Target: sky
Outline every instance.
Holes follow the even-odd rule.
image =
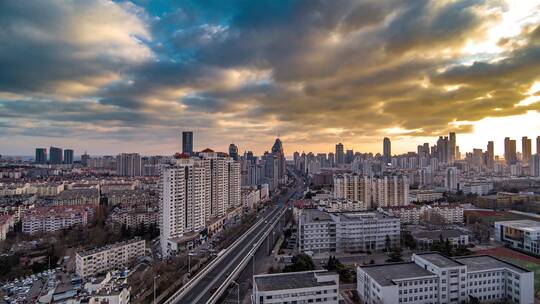
[[[347,148],[362,152],[382,152],[382,137],[390,136],[394,153],[413,151],[423,142],[434,143],[439,135],[455,131],[462,152],[485,147],[488,140],[495,140],[496,153],[502,154],[503,137],[540,136],[540,1],[467,0],[445,1],[416,0],[256,1],[206,0],[70,1],[50,0],[46,1],[0,1],[0,155],[31,155],[36,147],[58,146],[101,155],[125,152],[167,155],[180,150],[181,131],[193,130],[195,149],[226,150],[230,143],[238,144],[240,151],[249,150],[260,153],[270,149],[276,136],[282,139],[286,155],[296,151],[330,152],[339,141]]]

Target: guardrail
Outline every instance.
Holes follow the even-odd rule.
[[[271,225],[271,229],[269,229],[264,233],[263,237],[259,239],[242,260],[238,265],[225,280],[219,288],[217,289],[206,303],[207,304],[212,304],[216,303],[219,298],[220,298],[231,283],[240,273],[247,265],[252,256],[254,256],[256,252],[264,241],[270,234],[271,231],[273,231],[276,225],[286,211],[286,209],[283,209],[278,216]]]
[[[214,268],[216,264],[220,262],[230,252],[237,247],[239,243],[245,239],[249,234],[265,220],[265,218],[261,218],[258,222],[249,229],[239,238],[235,241],[226,250],[225,248],[226,252],[210,262],[203,270],[199,272],[189,281],[184,285],[163,303],[166,304],[171,304],[175,303],[181,299],[188,291],[192,289],[194,285],[200,281],[206,274]]]

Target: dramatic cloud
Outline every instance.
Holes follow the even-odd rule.
[[[322,1],[182,1],[176,4],[159,4],[145,1],[135,2],[83,1],[7,2],[0,5],[0,138],[10,138],[75,136],[103,141],[112,140],[138,141],[163,147],[161,153],[172,153],[178,143],[178,133],[183,129],[191,129],[198,133],[201,144],[222,147],[233,141],[258,152],[266,148],[278,132],[295,148],[316,149],[341,141],[370,149],[384,135],[391,134],[396,140],[434,136],[451,130],[464,133],[475,132],[474,123],[488,117],[505,117],[540,110],[537,92],[531,89],[540,78],[540,5],[526,0],[525,9],[502,1],[389,1]]]

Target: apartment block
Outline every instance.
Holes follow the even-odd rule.
[[[136,259],[145,255],[145,241],[137,238],[124,242],[121,242],[90,250],[76,253],[76,273],[81,277],[86,278],[107,272],[112,269],[126,267]]]
[[[386,239],[389,238],[392,246],[399,245],[400,239],[400,223],[399,218],[394,217],[382,212],[351,212],[331,213],[313,209],[303,209],[300,214],[299,219],[299,249],[302,251],[311,251],[317,253],[323,252],[352,253],[362,251],[386,249]]]
[[[540,222],[531,220],[516,220],[514,221],[508,221],[496,222],[494,223],[495,231],[494,236],[495,240],[503,243],[513,248],[537,255],[540,255]]]
[[[162,251],[166,256],[169,252],[178,251],[183,244],[193,239],[193,235],[206,228],[206,223],[219,221],[235,210],[241,209],[241,193],[240,188],[241,180],[240,163],[235,161],[226,154],[206,149],[192,157],[186,154],[176,154],[174,162],[161,168],[159,185],[160,201],[160,217],[161,245]],[[185,238],[189,233],[189,240]]]
[[[418,224],[424,221],[439,221],[443,223],[462,223],[464,219],[463,215],[464,209],[460,205],[442,204],[432,204],[434,205],[414,206],[394,207],[386,208],[385,211],[400,218],[402,224]]]
[[[482,303],[495,303],[507,300],[511,303],[528,304],[534,303],[534,273],[512,264],[487,255],[450,258],[438,253],[425,253],[423,254],[413,254],[411,262],[363,266],[357,267],[357,291],[362,301],[367,304],[384,303],[408,303],[419,304],[438,303],[442,304],[453,303],[467,303],[472,296]]]
[[[22,233],[33,234],[45,232],[51,232],[72,227],[77,225],[84,226],[88,224],[89,220],[93,217],[94,209],[88,206],[51,206],[47,207],[39,207],[31,209],[25,212],[22,218]]]
[[[404,206],[408,205],[410,200],[409,195],[409,182],[406,176],[396,175],[373,178],[353,173],[348,173],[344,174],[338,174],[334,175],[334,198],[348,199],[354,201],[359,201],[364,202],[367,208],[385,207],[394,206]]]
[[[253,276],[253,288],[252,303],[257,304],[280,304],[303,303],[318,303],[339,304],[339,277],[337,273],[325,271],[307,271],[305,272],[299,272],[257,275]]]

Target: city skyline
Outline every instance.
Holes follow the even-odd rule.
[[[524,135],[534,139],[540,131],[538,61],[535,56],[539,46],[540,1],[433,2],[369,1],[335,3],[307,1],[289,2],[216,2],[203,4],[187,1],[175,4],[138,1],[98,1],[70,2],[52,1],[27,3],[7,2],[0,5],[2,48],[0,52],[0,139],[0,153],[6,155],[31,155],[34,148],[56,146],[97,154],[112,154],[135,151],[145,155],[160,154],[169,155],[178,151],[178,134],[182,129],[198,133],[197,150],[209,147],[224,151],[233,141],[242,153],[245,147],[260,155],[277,135],[286,143],[288,156],[294,151],[328,152],[338,142],[357,151],[382,152],[381,137],[392,138],[392,153],[414,152],[416,142],[431,142],[439,135],[457,132],[462,152],[485,147],[487,141],[495,141],[495,154],[501,155],[504,137],[519,139]]]

